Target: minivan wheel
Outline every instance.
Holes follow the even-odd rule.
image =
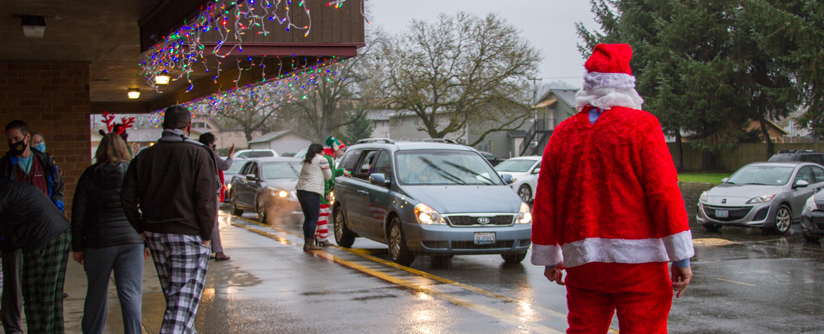
[[[339,246],[347,248],[351,247],[353,245],[355,238],[355,234],[346,227],[344,213],[343,215],[343,210],[340,206],[336,208],[334,215],[334,233],[336,242]]]
[[[775,220],[776,220],[775,230],[780,234],[785,234],[789,231],[792,224],[792,212],[789,207],[785,205],[781,205],[777,211]]]
[[[702,224],[702,225],[706,230],[708,232],[715,232],[719,231],[722,227],[722,225],[718,224],[712,224],[708,223],[706,224]]]
[[[415,256],[407,247],[402,230],[400,221],[398,217],[395,217],[390,221],[388,246],[390,258],[393,262],[406,266],[410,265],[414,260]]]
[[[525,252],[521,252],[523,253],[505,253],[500,256],[504,259],[505,263],[509,263],[511,264],[518,263],[522,262],[525,258],[527,253]]]
[[[242,216],[244,211],[239,209],[237,205],[236,199],[234,195],[233,195],[231,203],[231,210],[232,215],[241,216]]]
[[[259,221],[264,224],[268,224],[268,219],[267,210],[265,206],[261,207],[259,204],[256,211],[258,215]]]
[[[528,185],[524,184],[519,187],[518,194],[522,201],[526,203],[530,203],[532,200],[532,191],[530,187]]]

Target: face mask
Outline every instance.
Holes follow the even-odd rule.
[[[13,156],[18,156],[22,155],[25,151],[27,146],[25,137],[24,139],[20,141],[9,145],[10,151]]]
[[[36,144],[35,144],[31,146],[31,148],[37,150],[41,152],[45,152],[46,148],[46,147],[45,143],[41,143],[43,142]]]

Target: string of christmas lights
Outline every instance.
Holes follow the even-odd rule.
[[[312,20],[308,6],[308,0],[215,0],[207,3],[205,7],[193,21],[185,23],[181,28],[167,36],[161,41],[145,52],[141,54],[139,64],[148,84],[160,92],[159,87],[156,83],[156,77],[160,75],[169,75],[175,71],[179,73],[173,80],[179,80],[185,76],[191,90],[193,86],[190,76],[196,65],[201,64],[207,73],[209,70],[209,59],[214,59],[217,63],[217,73],[212,77],[215,81],[220,74],[221,60],[233,54],[235,50],[242,52],[244,35],[248,34],[267,35],[271,33],[270,28],[284,27],[287,32],[293,29],[304,30],[304,38],[311,32]],[[301,25],[293,23],[293,11],[306,16],[309,24]],[[208,32],[216,33],[219,38],[209,43],[216,43],[212,49],[203,43]],[[326,5],[340,8],[346,0],[334,0]],[[277,13],[282,8],[286,10],[282,17]],[[363,15],[363,6],[360,11]],[[264,64],[262,59],[260,65]]]
[[[282,78],[267,81],[257,84],[251,84],[238,88],[191,101],[183,104],[194,116],[200,116],[219,119],[226,115],[245,112],[251,109],[277,108],[279,110],[287,103],[306,99],[310,94],[318,92],[321,81],[339,85],[346,80],[341,74],[340,67],[343,62],[334,58],[330,58],[304,70]],[[164,117],[164,110],[157,110],[148,117],[152,126],[157,127],[161,125]]]

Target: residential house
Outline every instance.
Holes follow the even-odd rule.
[[[249,149],[271,149],[278,153],[281,156],[292,156],[302,150],[308,148],[313,141],[311,137],[289,130],[268,133],[249,141]]]
[[[552,133],[557,125],[577,113],[575,106],[575,95],[578,89],[550,89],[540,100],[535,106],[535,118],[531,125],[524,135],[524,139],[520,143],[519,152],[518,156],[527,155],[542,155]]]
[[[427,132],[419,130],[424,127],[420,118],[414,113],[410,111],[380,110],[375,110],[367,112],[366,117],[372,121],[375,128],[372,134],[372,137],[388,138],[398,140],[409,140],[411,141],[431,138]],[[445,138],[455,140],[461,143],[467,143],[468,128],[466,131],[447,134]],[[436,116],[436,122],[440,123],[439,129],[442,129],[449,122],[447,114],[440,114]]]
[[[770,139],[773,143],[782,143],[789,142],[788,136],[789,132],[774,122],[767,119],[767,131],[769,135]],[[743,130],[748,131],[758,130],[761,134],[761,129],[760,122],[753,120],[748,123]]]

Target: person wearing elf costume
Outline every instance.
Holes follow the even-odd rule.
[[[342,168],[332,168],[332,175],[331,179],[325,181],[325,195],[320,200],[320,210],[318,222],[316,227],[315,240],[317,244],[324,247],[333,245],[328,240],[328,220],[331,210],[330,206],[331,202],[331,194],[335,185],[335,178],[343,175],[350,177],[352,176]],[[329,136],[326,141],[325,144],[331,148],[324,148],[324,155],[330,166],[335,166],[334,160],[342,157],[345,152],[346,145],[333,136]]]
[[[616,309],[621,333],[665,333],[674,290],[681,296],[692,278],[689,260],[694,254],[692,239],[673,161],[665,142],[661,126],[656,117],[640,109],[643,101],[635,90],[635,81],[630,68],[631,48],[625,44],[598,44],[585,64],[586,70],[583,88],[576,95],[577,114],[557,126],[544,152],[534,207],[532,264],[545,266],[545,277],[567,287],[569,333],[606,333]],[[673,261],[670,278],[667,267],[667,261]],[[568,272],[565,281],[562,270]]]

